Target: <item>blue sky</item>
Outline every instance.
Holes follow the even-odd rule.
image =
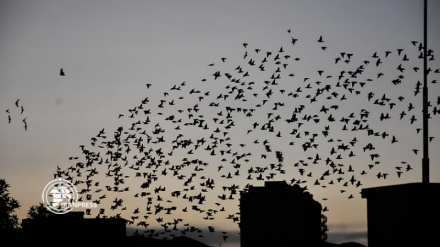
[[[29,207],[40,202],[43,188],[51,180],[58,167],[64,170],[78,161],[68,157],[84,158],[80,145],[93,149],[104,157],[105,150],[91,145],[91,141],[103,128],[110,139],[120,125],[126,132],[137,119],[130,118],[130,109],[138,108],[146,97],[150,101],[145,107],[151,109],[150,123],[140,126],[150,132],[156,129],[156,124],[165,130],[166,143],[145,145],[149,148],[171,151],[172,141],[181,133],[192,140],[209,139],[211,132],[222,125],[213,122],[226,107],[255,109],[252,118],[233,113],[234,126],[223,133],[225,138],[231,136],[232,153],[249,154],[249,162],[240,161],[241,168],[229,167],[235,156],[228,156],[226,161],[201,149],[191,156],[182,148],[164,158],[172,164],[179,165],[185,157],[203,160],[210,165],[196,175],[200,185],[206,177],[216,180],[216,190],[207,194],[207,203],[216,203],[223,186],[239,185],[241,189],[247,184],[261,186],[264,181],[246,179],[250,168],[265,167],[278,162],[274,155],[276,149],[284,154],[285,175],[276,172],[275,180],[302,180],[317,201],[328,207],[330,242],[360,241],[364,243],[366,227],[366,201],[359,196],[360,189],[391,184],[421,182],[421,151],[416,154],[411,149],[422,149],[421,134],[415,133],[421,126],[421,94],[414,95],[416,83],[423,80],[421,72],[415,72],[414,67],[422,68],[418,47],[411,42],[423,40],[423,1],[341,1],[122,1],[4,1],[0,3],[0,173],[11,186],[11,194],[22,204],[18,217],[24,218]],[[328,142],[329,138],[348,144],[356,138],[352,148],[356,156],[345,154],[339,164],[347,172],[342,178],[347,182],[353,176],[362,183],[362,187],[329,186],[331,178],[336,183],[336,176],[313,185],[328,168],[325,161],[333,144]],[[343,70],[346,75],[363,64],[365,69],[356,81],[366,83],[364,88],[356,84],[359,95],[338,89],[338,96],[313,102],[306,96],[325,84],[335,85],[337,78]],[[261,129],[248,132],[256,121],[262,124],[272,117],[289,118],[302,104],[306,108],[297,117],[319,116],[320,122],[301,120],[304,125],[296,128],[302,135],[296,138],[289,134],[295,128],[283,121],[273,122],[282,137]],[[359,116],[363,109],[369,112],[368,124],[375,131],[390,134],[385,138],[368,136],[366,132],[342,131],[341,118],[349,118],[351,112]],[[435,138],[430,142],[431,182],[440,182],[439,157],[440,134],[438,114],[430,120],[429,135]],[[428,48],[436,52],[440,43],[439,19],[440,3],[428,0]],[[234,89],[224,73],[237,74],[235,67],[248,68],[249,76],[240,78],[246,85],[246,101],[218,98]],[[221,213],[211,222],[204,221],[197,212],[173,214],[184,217],[192,224],[203,227],[209,224],[236,234],[238,227]],[[175,129],[177,124],[165,119],[172,115],[179,116],[179,110],[210,123],[210,130],[204,131],[182,124],[182,133]],[[429,74],[431,110],[436,104],[440,94],[438,73],[434,73],[440,66],[437,59],[428,62],[433,71]],[[169,175],[162,175],[152,187],[165,186],[169,189],[161,195],[171,200],[169,192],[182,187],[181,181]],[[121,195],[131,209],[144,204],[131,199],[140,180],[127,170],[127,182],[132,190]],[[321,134],[317,140],[319,148],[304,151],[301,145],[310,141],[304,132]],[[249,67],[249,59],[260,61],[271,51],[265,71]],[[268,140],[274,150],[266,160],[260,157],[265,152],[264,145],[253,143],[257,140]],[[367,100],[369,92],[374,92],[373,99],[391,98],[384,107]],[[223,202],[230,215],[237,212],[237,199]],[[320,110],[338,104],[340,109],[332,111],[336,122],[328,122],[329,115]],[[224,171],[235,172],[238,168],[241,174],[227,180],[218,169],[223,163]],[[370,171],[367,166],[375,162],[369,158],[372,153],[380,154],[380,162]],[[396,166],[405,168],[408,163],[414,168],[398,177]],[[277,85],[267,84],[273,73],[281,75]],[[399,113],[408,110],[409,101],[416,107],[401,120]],[[288,92],[294,92],[299,86],[303,89],[297,98],[287,97]],[[361,150],[371,142],[376,149],[368,154]],[[171,202],[181,208],[191,204],[176,199]],[[327,139],[321,133],[327,125],[333,130]],[[101,172],[96,181],[106,182],[105,166]],[[300,175],[300,168],[308,163],[306,170],[314,176]],[[391,119],[380,121],[380,114],[391,113]],[[316,165],[309,158],[318,155],[323,158]],[[276,64],[274,58],[277,53],[281,55],[282,64]],[[382,58],[380,66],[376,66],[375,52]],[[220,108],[209,107],[210,102],[221,102]],[[265,86],[272,87],[273,97],[269,98]],[[403,75],[398,86],[391,82]],[[213,74],[218,71],[223,75],[215,80]],[[181,91],[170,90],[185,83]],[[402,73],[396,69],[401,63],[405,69]],[[66,76],[59,76],[60,67],[65,70]],[[419,120],[409,124],[412,114]],[[379,173],[388,173],[388,178],[378,177]],[[197,112],[187,110],[196,106],[201,109]],[[353,54],[348,60],[340,53]],[[339,100],[346,92],[348,101]],[[284,102],[279,111],[272,108]],[[360,174],[364,169],[368,172],[362,179]],[[350,166],[356,171],[352,175],[348,172]],[[181,171],[188,177],[193,171]],[[389,101],[397,104],[390,110]],[[151,227],[157,223],[151,216]],[[399,140],[391,144],[393,135]],[[401,61],[406,54],[410,61]],[[314,89],[306,90],[309,82]],[[317,42],[321,35],[325,43]],[[162,99],[166,107],[159,108]],[[268,105],[258,106],[265,100]],[[275,72],[278,66],[283,72]],[[172,98],[177,104],[171,106]]]

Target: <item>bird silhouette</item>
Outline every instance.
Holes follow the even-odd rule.
[[[26,120],[28,118],[24,118],[22,121],[24,124],[24,128],[26,132],[28,128],[28,126]]]

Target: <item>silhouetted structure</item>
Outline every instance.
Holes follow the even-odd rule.
[[[298,185],[289,186],[285,181],[271,181],[265,183],[265,187],[257,187],[251,186],[248,191],[241,193],[240,202],[240,212],[241,216],[240,223],[241,247],[270,246],[275,246],[280,247],[287,246],[291,247],[318,246],[322,244],[321,217],[321,212],[322,208],[321,204],[314,200],[311,194],[306,191]]]
[[[440,183],[410,183],[395,185],[362,189],[362,197],[367,199],[368,242],[368,247],[403,246],[440,246],[440,239],[438,235],[440,231],[440,215],[438,211],[440,208],[440,204],[438,197],[440,194]]]
[[[103,243],[122,243],[126,237],[126,220],[122,218],[84,218],[84,212],[70,212],[65,214],[52,214],[46,219],[41,220],[25,219],[22,222],[22,230],[20,234],[20,239],[27,242],[34,243],[67,243],[76,243],[96,242]]]
[[[162,247],[210,247],[205,244],[185,236],[181,236],[170,239],[158,239],[145,237],[141,235],[126,236],[126,220],[122,218],[84,218],[84,212],[70,212],[65,214],[51,214],[48,218],[35,220],[36,219],[24,219],[22,222],[22,229],[18,237],[18,243],[23,244],[33,244],[31,245],[46,244],[72,245],[76,244],[83,245],[87,243],[95,244],[99,246],[107,245],[112,246],[139,246]]]
[[[124,245],[125,246],[132,246],[165,247],[210,247],[210,246],[193,239],[185,236],[179,236],[168,240],[151,238],[146,237],[142,236],[130,236],[126,238],[128,239],[127,240]]]

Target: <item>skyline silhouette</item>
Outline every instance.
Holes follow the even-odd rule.
[[[241,235],[241,246],[258,246],[265,245],[288,246],[292,245],[299,246],[365,246],[359,243],[351,242],[339,244],[331,243],[326,241],[326,223],[325,218],[321,213],[321,205],[313,200],[313,196],[297,184],[290,186],[284,181],[265,182],[265,187],[251,187],[248,191],[240,193],[241,206],[240,211],[244,217],[240,223]],[[25,218],[15,227],[10,228],[3,224],[0,230],[0,235],[4,244],[33,244],[47,242],[49,237],[52,242],[61,242],[72,236],[76,242],[87,242],[91,244],[136,245],[146,245],[160,247],[185,246],[190,247],[209,246],[184,234],[161,238],[157,235],[153,234],[146,236],[138,229],[129,233],[126,224],[127,220],[119,217],[101,218],[86,218],[84,211],[53,212],[51,208],[40,202],[29,209],[26,220]],[[9,184],[3,178],[0,190],[0,203],[4,206],[11,207],[12,211],[1,211],[2,222],[6,223],[11,220],[4,217],[8,214],[10,218],[15,216],[15,209],[21,206],[11,204],[15,199],[9,195]],[[264,227],[274,224],[285,233]],[[262,215],[267,215],[265,219],[261,218]]]
[[[188,227],[199,230],[202,239],[209,236],[224,244],[222,236],[236,237],[239,221],[238,192],[271,181],[281,181],[306,187],[324,207],[329,220],[329,235],[350,220],[355,223],[348,228],[360,232],[366,231],[366,203],[360,195],[361,188],[421,181],[422,131],[422,44],[419,25],[412,18],[413,28],[381,38],[390,43],[380,43],[378,21],[371,19],[371,34],[378,35],[361,42],[354,23],[350,31],[320,27],[313,28],[294,21],[297,17],[286,11],[282,16],[291,20],[281,26],[275,18],[276,29],[236,36],[232,32],[214,32],[226,37],[213,45],[200,39],[212,35],[190,36],[189,49],[179,49],[179,45],[164,46],[167,50],[159,50],[162,38],[144,33],[121,36],[132,42],[128,45],[105,43],[95,46],[85,43],[73,50],[81,58],[66,54],[64,58],[48,59],[48,64],[25,75],[30,76],[38,71],[37,82],[47,81],[44,87],[35,85],[26,89],[9,91],[13,84],[2,84],[2,106],[4,110],[2,117],[2,174],[13,181],[12,188],[28,195],[24,205],[35,204],[40,198],[44,186],[53,179],[62,178],[69,180],[77,187],[80,201],[97,203],[97,208],[83,210],[87,216],[111,217],[120,215],[128,220],[130,227],[162,229],[161,236],[167,236]],[[439,143],[438,115],[440,111],[440,97],[438,85],[439,65],[435,57],[435,42],[429,42],[429,102],[430,126],[429,145],[435,150]],[[431,181],[438,182],[438,153],[431,152]],[[385,18],[395,28],[406,23],[399,11]],[[101,24],[81,4],[74,14],[83,13],[95,28]],[[71,33],[61,32],[65,37],[87,39],[80,29]],[[281,5],[261,4],[275,16]],[[101,64],[98,54],[104,54],[111,50],[113,58]],[[6,71],[2,81],[16,81],[17,74]],[[90,57],[77,51],[85,51],[91,47],[101,47]],[[320,10],[320,5],[294,3],[306,9]],[[363,3],[340,5],[359,12]],[[328,12],[318,12],[329,17],[337,7],[327,3]],[[191,12],[158,5],[163,9],[174,10],[192,17]],[[57,16],[73,27],[76,15],[72,14],[68,20]],[[416,5],[408,1],[399,8],[409,10]],[[139,28],[109,28],[107,34],[112,30],[139,30]],[[37,10],[51,12],[52,7],[45,5]],[[152,42],[139,45],[142,35]],[[437,40],[440,36],[433,30],[432,40]],[[137,16],[143,11],[129,8]],[[59,52],[51,37],[48,42]],[[15,184],[21,179],[27,182],[22,185]],[[375,12],[379,18],[385,9]],[[245,25],[256,29],[257,23]],[[102,11],[100,15],[107,17],[108,12]],[[2,31],[11,26],[2,24]],[[10,43],[0,49],[5,52]],[[107,40],[98,35],[96,40]],[[122,23],[133,24],[131,19]],[[44,94],[34,87],[43,88]],[[148,49],[147,54],[138,47]],[[24,189],[30,182],[32,188]],[[335,21],[330,23],[349,24]]]

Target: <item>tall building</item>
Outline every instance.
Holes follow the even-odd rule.
[[[251,186],[248,191],[241,192],[240,199],[240,227],[241,247],[271,246],[284,247],[282,246],[297,247],[319,246],[323,242],[322,235],[321,213],[322,208],[321,204],[314,200],[312,195],[298,185],[289,186],[285,181],[270,181],[265,183],[265,187],[259,187]]]
[[[402,184],[379,187],[368,188],[362,189],[362,197],[367,199],[368,242],[368,247],[407,246],[440,246],[440,239],[437,234],[440,232],[440,212],[439,214],[440,204],[438,198],[440,194],[440,183],[410,183],[406,184]]]

